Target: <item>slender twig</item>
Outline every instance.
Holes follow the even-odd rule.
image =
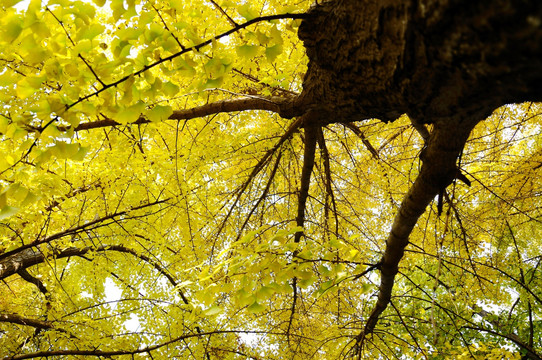
[[[224,9],[213,0],[209,0],[215,7],[216,8],[227,18],[231,25],[235,27],[239,25],[228,15]]]

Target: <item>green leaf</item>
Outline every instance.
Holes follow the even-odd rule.
[[[316,292],[316,295],[317,299],[319,298],[328,292],[335,287],[336,284],[335,283],[332,279],[321,284],[319,288]]]
[[[36,92],[36,88],[33,85],[29,84],[28,80],[24,77],[22,80],[17,83],[16,89],[16,93],[19,98],[24,99],[32,95]]]
[[[334,248],[339,249],[343,248],[344,247],[344,243],[341,241],[337,239],[332,239],[329,241],[329,245]]]
[[[256,301],[249,306],[248,305],[247,311],[250,313],[259,313],[264,311],[265,310],[265,306],[261,305]]]
[[[204,311],[203,314],[207,316],[212,316],[217,315],[223,312],[223,310],[221,307],[214,305]]]
[[[67,143],[63,141],[57,141],[52,149],[53,149],[54,156],[55,154],[58,158],[65,159],[69,159],[76,154],[79,150],[80,145],[77,143]]]
[[[245,3],[245,4],[239,7],[238,10],[239,14],[247,20],[251,20],[257,17],[258,15],[258,13],[251,7],[249,3]]]
[[[252,45],[241,45],[236,48],[237,55],[247,58],[252,58],[258,55],[259,47],[260,46]]]
[[[127,124],[132,123],[139,119],[142,113],[145,109],[145,103],[139,102],[121,110],[119,112],[115,117],[116,121],[122,124]]]
[[[267,47],[265,51],[266,57],[269,62],[274,62],[278,56],[282,53],[283,49],[281,44],[276,44],[276,45],[269,47]]]
[[[48,24],[42,21],[37,21],[30,27],[31,29],[34,36],[35,34],[36,38],[46,38],[50,36],[50,32]]]
[[[273,287],[267,286],[263,286],[258,290],[256,294],[256,298],[260,300],[266,300],[272,296],[275,292],[276,291]]]
[[[303,271],[296,271],[296,277],[297,275],[300,279],[307,280],[311,279],[314,275],[315,274],[311,271],[305,270],[301,270]]]
[[[23,20],[18,14],[13,14],[8,17],[10,18],[4,19],[8,21],[6,21],[3,26],[2,37],[2,41],[9,43],[13,42],[21,33],[23,29]]]
[[[84,38],[75,45],[74,51],[76,54],[87,53],[92,51],[94,47],[92,43],[88,38]]]
[[[61,134],[57,126],[51,124],[48,126],[41,132],[40,137],[42,139],[46,139],[49,137],[54,138],[60,135]]]
[[[318,267],[318,269],[319,273],[324,276],[329,276],[332,272],[326,265],[322,264]]]
[[[124,7],[124,1],[122,0],[112,0],[111,3],[110,7],[112,11],[113,17],[114,18],[116,22],[117,21],[126,13],[126,9]]]
[[[35,166],[40,166],[50,160],[53,154],[51,148],[47,149],[47,150],[39,152],[34,161],[34,163],[37,165]]]
[[[282,33],[277,27],[276,25],[272,27],[270,32],[272,41],[276,44],[278,45],[282,45],[283,44]]]
[[[363,283],[362,286],[362,290],[361,290],[363,294],[366,294],[372,290],[373,290],[375,286],[373,284],[367,283]]]
[[[39,199],[39,197],[33,193],[29,191],[26,196],[24,200],[22,201],[21,206],[26,206],[33,203],[37,200]]]
[[[236,299],[237,303],[241,306],[245,306],[253,303],[255,300],[254,296],[243,288],[239,289],[236,294]]]
[[[256,34],[256,38],[257,38],[259,44],[262,45],[267,45],[271,39],[271,38],[264,33],[260,31],[259,30]]]
[[[200,88],[200,90],[210,89],[214,89],[219,87],[221,86],[223,82],[223,78],[221,76],[220,78],[212,79],[213,78],[207,79],[207,80]]]
[[[146,110],[145,116],[152,122],[160,122],[166,120],[173,114],[173,110],[171,106],[168,106],[156,105],[151,109],[147,111]]]
[[[128,27],[128,28],[117,30],[116,34],[121,41],[137,40],[141,35],[144,31],[144,29]]]
[[[19,209],[15,207],[9,206],[4,206],[0,211],[0,220],[2,220],[11,216],[17,213]]]
[[[305,289],[312,285],[315,281],[316,280],[313,276],[313,278],[305,279],[299,281],[299,286],[303,289]]]
[[[284,245],[285,250],[290,251],[292,252],[297,250],[300,245],[299,243],[294,243],[290,242],[292,243],[288,243]]]
[[[89,152],[90,148],[91,147],[84,147],[80,146],[77,152],[73,155],[72,155],[70,159],[76,161],[83,161],[87,153]]]
[[[104,25],[98,24],[91,24],[90,26],[80,32],[79,39],[87,39],[91,40],[102,33],[105,29]]]
[[[307,249],[303,249],[299,254],[298,252],[298,257],[302,259],[312,259],[313,257],[313,256],[312,252],[310,248],[305,248]]]
[[[124,40],[120,41],[116,38],[111,44],[113,51],[112,49],[113,54],[116,59],[120,58],[124,58],[127,57],[130,53],[132,46],[129,42]]]
[[[217,78],[221,77],[224,73],[226,69],[226,68],[223,63],[220,59],[213,58],[208,61],[204,66],[205,69],[209,77],[213,78]]]
[[[5,134],[7,130],[8,126],[10,123],[10,119],[2,115],[0,115],[0,134]]]
[[[156,23],[152,23],[149,28],[145,30],[145,38],[147,42],[151,42],[153,41],[160,36],[161,36],[164,31],[164,29],[161,25]]]
[[[163,84],[163,89],[164,93],[168,96],[173,97],[179,94],[179,86],[176,85],[169,81]]]

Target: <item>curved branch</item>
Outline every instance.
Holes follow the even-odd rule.
[[[177,281],[161,265],[150,258],[132,249],[119,245],[104,245],[94,249],[90,247],[80,248],[72,247],[56,252],[54,257],[58,259],[75,256],[83,256],[92,250],[98,252],[113,251],[130,254],[146,262],[151,265],[161,274],[166,277],[173,287],[177,286]],[[25,273],[28,274],[26,269],[30,267],[45,262],[45,255],[40,251],[30,248],[0,262],[0,280],[8,277],[17,273],[30,282],[34,282],[24,277]],[[188,298],[179,289],[179,294],[185,304],[189,304]]]
[[[473,326],[463,326],[466,328],[481,332],[486,332],[494,336],[503,338],[510,341],[514,343],[519,347],[523,349],[527,352],[528,358],[534,360],[542,360],[542,355],[538,354],[534,348],[530,345],[523,342],[517,334],[511,333],[507,334],[503,334],[493,330],[481,327]],[[489,314],[486,314],[483,315],[479,312],[477,314],[484,318]]]
[[[239,229],[237,234],[236,241],[240,238],[244,229],[250,220],[253,214],[261,203],[267,196],[274,179],[277,171],[280,164],[280,161],[283,153],[279,152],[276,158],[275,163],[269,175],[267,183],[262,194],[256,202],[247,216],[245,220]]]
[[[318,128],[318,146],[320,149],[324,167],[324,180],[326,192],[324,203],[324,209],[325,217],[326,221],[329,221],[329,213],[330,207],[328,201],[328,197],[331,201],[331,204],[333,213],[335,220],[335,233],[338,234],[339,232],[339,222],[336,202],[335,197],[332,186],[333,181],[332,180],[330,161],[330,157],[329,153],[322,128]]]
[[[380,159],[378,151],[372,146],[372,145],[366,137],[364,133],[355,124],[351,123],[342,123],[345,127],[351,130],[357,136],[362,140],[362,142],[369,152],[370,152],[374,159]]]
[[[218,11],[223,14],[234,27],[237,27],[238,25],[227,13],[222,7],[213,0],[210,0],[210,1]]]
[[[47,289],[41,280],[35,277],[28,272],[26,268],[22,268],[17,272],[21,278],[30,283],[36,286],[41,293],[45,295],[47,295],[48,291]]]
[[[142,254],[140,254],[134,250],[120,245],[111,245],[109,246],[102,246],[96,251],[113,251],[130,254],[146,262],[154,267],[157,271],[168,279],[172,286],[176,287],[178,284],[174,277],[167,272],[166,269],[159,264],[148,257]],[[189,301],[184,294],[179,288],[178,292],[184,303],[188,305]]]
[[[456,137],[450,138],[450,129],[446,123],[436,126],[427,148],[420,156],[423,164],[419,174],[403,200],[394,221],[386,243],[386,248],[380,263],[381,277],[378,298],[363,330],[358,337],[358,345],[362,345],[366,336],[372,333],[381,314],[389,304],[395,277],[398,272],[398,265],[403,256],[410,235],[419,218],[433,199],[454,180],[458,173],[456,162],[458,157],[464,146],[470,132],[478,121],[474,120],[469,122],[465,120],[462,129],[455,129]]]
[[[187,120],[220,113],[225,113],[252,110],[258,110],[271,111],[276,113],[283,118],[292,118],[299,115],[303,112],[303,108],[295,106],[295,97],[285,97],[273,96],[269,97],[259,96],[252,96],[239,98],[222,100],[188,109],[177,110],[167,119],[172,120]],[[110,118],[102,120],[83,123],[78,125],[73,131],[89,130],[97,128],[116,126],[122,125],[120,123]],[[144,124],[152,122],[143,116],[140,116],[133,124]],[[68,127],[63,130],[68,130]]]
[[[22,258],[30,257],[34,256],[25,252],[25,251],[41,244],[47,243],[70,235],[75,235],[84,231],[108,225],[116,221],[116,218],[127,214],[131,211],[139,210],[166,202],[171,199],[160,200],[138,206],[112,214],[104,216],[92,221],[86,223],[82,225],[74,226],[68,229],[59,232],[47,237],[37,239],[27,244],[21,246],[16,249],[0,254],[0,279],[3,278],[1,274],[9,270],[13,266],[17,267],[16,263],[20,253]],[[110,220],[112,222],[103,223]],[[3,260],[8,258],[12,260]]]

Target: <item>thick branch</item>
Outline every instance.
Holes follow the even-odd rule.
[[[49,330],[53,330],[58,331],[63,333],[67,333],[66,330],[55,327],[54,323],[50,321],[45,321],[43,320],[24,317],[16,314],[0,314],[0,322],[12,323],[15,324],[33,327],[37,329]],[[70,334],[70,337],[74,338],[76,337]]]
[[[41,293],[45,295],[49,292],[41,280],[35,277],[28,272],[26,268],[22,268],[17,272],[21,278],[30,283],[36,286]]]
[[[426,148],[422,155],[423,165],[415,182],[405,196],[386,242],[386,249],[380,264],[382,276],[378,300],[358,341],[372,333],[380,315],[390,302],[395,276],[410,235],[417,221],[433,198],[444,190],[459,173],[456,164],[471,129],[480,121],[488,117],[497,107],[513,102],[542,100],[542,3],[537,1],[516,2],[508,0],[455,1],[445,0],[364,0],[323,1],[309,10],[309,17],[302,22],[298,34],[306,47],[309,63],[298,103],[319,113],[324,123],[349,122],[373,118],[391,122],[404,113],[421,124],[435,124]]]
[[[311,176],[314,165],[318,134],[318,121],[313,112],[309,112],[305,116],[301,118],[304,128],[304,149],[303,162],[297,208],[296,225],[303,228],[305,220],[306,204],[309,194]],[[298,297],[297,279],[295,276],[292,280],[292,287],[293,291],[292,302],[287,330],[288,341],[296,309],[296,305]],[[303,235],[303,231],[299,231],[295,233],[294,242],[299,243]],[[294,253],[294,257],[297,257],[298,249]]]
[[[309,191],[312,173],[314,165],[318,133],[318,125],[310,123],[310,112],[304,118],[304,151],[303,164],[300,183],[300,187],[298,199],[297,210],[296,225],[299,227],[303,227],[305,222],[306,202],[309,195]],[[303,233],[298,231],[295,235],[295,243],[299,242]]]
[[[536,1],[484,0],[475,2],[464,0],[391,0],[387,1],[371,0],[324,1],[310,10],[309,17],[302,22],[298,34],[306,48],[309,62],[299,102],[326,113],[329,122],[346,122],[375,118],[391,122],[405,112],[422,124],[448,120],[459,113],[470,117],[474,112],[483,114],[480,119],[487,118],[494,109],[507,103],[542,100],[542,2]]]
[[[446,126],[437,126],[434,131],[430,142],[427,148],[421,156],[423,164],[419,174],[403,200],[388,237],[384,254],[380,262],[381,280],[377,301],[358,340],[362,342],[367,335],[372,333],[381,314],[390,303],[395,277],[398,272],[398,265],[404,254],[405,248],[408,244],[409,237],[420,216],[424,213],[426,208],[437,195],[454,180],[458,172],[456,162],[458,156],[462,150],[471,130],[477,122],[473,121],[469,124],[466,120],[463,127],[456,131],[456,136],[452,139],[448,136],[450,129]]]
[[[197,118],[220,113],[225,113],[252,110],[261,110],[274,112],[285,118],[292,118],[302,113],[302,108],[294,106],[294,97],[281,97],[275,96],[269,97],[255,96],[232,99],[228,99],[219,101],[188,109],[177,110],[167,119],[172,120],[185,120]],[[78,125],[74,130],[79,131],[107,127],[122,125],[115,120],[107,118],[103,120],[89,122]],[[142,116],[132,124],[144,124],[152,122],[143,116]]]
[[[55,328],[51,322],[37,319],[26,318],[15,314],[0,314],[0,322],[5,322],[17,324],[30,326],[41,329],[50,329]]]

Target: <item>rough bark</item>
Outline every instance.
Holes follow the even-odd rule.
[[[365,0],[339,0],[325,2],[313,7],[299,29],[299,38],[303,40],[310,60],[304,82],[303,90],[296,103],[321,115],[316,121],[321,126],[329,123],[358,121],[370,118],[392,121],[405,112],[418,123],[435,124],[422,157],[423,165],[416,180],[406,195],[394,220],[380,265],[381,281],[377,303],[357,340],[361,341],[373,331],[380,315],[389,304],[395,277],[411,231],[429,203],[458,176],[457,160],[471,131],[477,123],[488,117],[497,107],[509,103],[542,100],[542,1],[487,0],[483,1],[445,0]]]
[[[540,55],[542,5],[536,1],[489,0],[476,2],[443,0],[406,1],[392,0],[383,1],[371,0],[363,1],[343,0],[327,2],[313,8],[299,30],[299,36],[304,42],[310,62],[299,102],[319,109],[326,122],[363,120],[369,118],[378,118],[384,121],[394,121],[400,114],[407,113],[425,123],[461,120],[481,121],[496,108],[507,103],[541,99],[541,84]]]

